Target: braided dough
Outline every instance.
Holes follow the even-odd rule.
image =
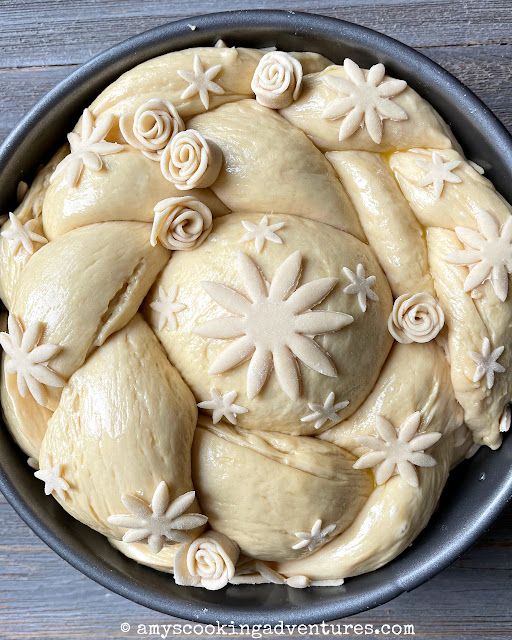
[[[65,145],[37,175],[31,186],[19,185],[20,204],[3,225],[0,240],[0,295],[9,313],[0,341],[4,351],[0,391],[7,427],[37,468],[35,474],[69,514],[104,535],[126,557],[174,576],[176,584],[218,589],[228,584],[282,584],[297,588],[340,585],[345,578],[373,570],[392,560],[413,542],[433,514],[451,468],[482,445],[497,448],[510,425],[512,313],[512,210],[478,168],[465,157],[446,124],[430,105],[403,81],[389,77],[379,62],[366,71],[349,59],[339,66],[317,54],[231,48],[219,44],[170,53],[133,68],[105,89],[83,113]]]

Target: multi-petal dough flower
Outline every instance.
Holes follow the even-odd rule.
[[[274,109],[281,109],[287,107],[300,95],[303,73],[301,63],[288,53],[280,51],[267,52],[260,60],[251,81],[251,88],[255,95],[257,102],[266,107]]]
[[[453,173],[453,170],[461,164],[460,160],[445,161],[441,154],[437,152],[433,152],[430,161],[420,158],[416,159],[416,164],[422,168],[425,172],[417,182],[418,186],[423,187],[432,185],[434,198],[435,200],[439,199],[443,191],[445,182],[452,183],[462,183],[461,177]]]
[[[314,427],[315,429],[319,429],[328,421],[330,421],[332,426],[339,423],[341,419],[338,413],[349,405],[349,401],[342,401],[334,404],[335,398],[335,393],[331,391],[323,404],[319,403],[308,403],[308,406],[312,413],[301,418],[301,422],[315,422]]]
[[[495,373],[502,373],[506,371],[504,366],[497,362],[498,359],[502,354],[505,348],[503,345],[496,348],[491,352],[491,348],[489,338],[485,337],[482,342],[482,348],[481,352],[471,352],[470,355],[475,364],[477,365],[473,376],[473,382],[478,382],[485,377],[486,385],[489,390],[494,386],[495,377]]]
[[[151,245],[155,247],[158,242],[170,250],[187,250],[196,249],[206,238],[212,229],[212,214],[209,208],[203,203],[190,196],[168,198],[157,203],[154,208],[154,217],[150,240]]]
[[[222,395],[215,388],[211,388],[211,399],[198,403],[198,408],[210,411],[212,411],[212,420],[213,424],[217,424],[224,417],[233,425],[237,425],[237,415],[247,413],[248,409],[234,403],[238,394],[237,391],[230,391]]]
[[[200,57],[196,53],[193,60],[193,71],[183,70],[178,70],[178,75],[190,84],[182,93],[180,97],[184,100],[198,94],[201,101],[207,111],[209,107],[209,92],[218,95],[223,95],[225,92],[221,86],[212,80],[221,72],[222,65],[218,64],[204,70]]]
[[[207,141],[197,130],[189,129],[176,134],[164,150],[160,159],[161,171],[165,178],[174,184],[178,190],[189,190],[195,188],[205,188],[211,186],[218,177],[222,164],[222,153],[219,147],[211,141]]]
[[[45,495],[49,495],[55,492],[60,500],[64,501],[66,492],[70,489],[69,484],[63,477],[62,464],[58,464],[50,468],[42,469],[35,471],[34,476],[45,483],[44,489]]]
[[[418,487],[418,479],[415,467],[434,467],[437,463],[433,457],[425,453],[425,450],[431,447],[441,438],[442,434],[437,432],[417,434],[421,418],[420,412],[415,412],[406,419],[397,431],[387,419],[380,415],[376,416],[376,428],[378,437],[362,436],[358,438],[359,444],[373,450],[360,457],[352,466],[356,469],[363,469],[377,467],[375,473],[375,479],[378,485],[384,484],[396,471],[410,486]]]
[[[351,136],[361,127],[366,127],[370,138],[377,144],[381,143],[383,130],[383,120],[388,119],[396,121],[400,121],[408,119],[407,113],[391,99],[405,90],[407,84],[404,80],[390,79],[384,81],[385,71],[384,65],[379,63],[371,67],[367,73],[354,62],[347,58],[344,62],[344,69],[348,78],[343,78],[331,75],[325,75],[324,81],[339,97],[334,98],[323,111],[322,117],[333,120],[344,117],[339,132],[339,140],[343,141]]]
[[[501,228],[495,216],[484,210],[479,210],[475,215],[478,231],[463,227],[456,227],[455,232],[459,240],[467,248],[448,255],[445,259],[451,263],[469,266],[469,272],[464,283],[464,291],[469,292],[489,280],[499,300],[504,302],[508,295],[509,280],[508,276],[512,271],[512,215],[508,218]]]
[[[177,286],[170,287],[167,294],[161,285],[158,290],[158,298],[150,303],[150,307],[158,314],[158,329],[161,330],[166,326],[168,326],[170,330],[176,330],[178,326],[176,315],[187,308],[186,305],[176,300],[178,292]]]
[[[429,342],[437,336],[443,327],[445,319],[443,310],[434,297],[427,293],[423,292],[412,295],[404,294],[395,300],[392,311],[388,319],[388,329],[392,336],[399,342],[404,344]]]
[[[34,243],[45,244],[49,241],[42,235],[35,232],[33,227],[40,223],[35,219],[29,219],[26,223],[22,224],[19,219],[14,213],[10,212],[9,219],[11,223],[11,227],[1,232],[1,236],[7,239],[11,246],[14,255],[24,253],[32,256],[35,250]]]
[[[374,301],[379,301],[378,295],[374,292],[372,288],[375,284],[376,280],[376,276],[371,275],[367,277],[364,266],[360,263],[356,266],[356,273],[352,272],[349,268],[343,266],[343,272],[350,282],[343,290],[343,292],[352,295],[357,295],[357,299],[362,313],[366,312],[367,306],[367,299]]]
[[[305,284],[298,288],[302,259],[300,252],[296,250],[277,269],[268,288],[259,267],[244,253],[238,253],[238,269],[247,297],[225,285],[213,282],[203,282],[202,286],[212,299],[234,315],[214,319],[197,328],[195,332],[204,337],[235,340],[214,360],[209,369],[211,375],[220,374],[237,366],[250,358],[247,374],[247,395],[251,399],[258,395],[274,367],[279,384],[284,392],[293,400],[298,399],[300,385],[296,358],[322,375],[334,377],[338,374],[333,362],[314,340],[313,336],[339,330],[354,321],[353,317],[345,313],[326,311],[310,311],[328,295],[339,279],[330,277],[321,278]]]
[[[261,253],[266,241],[267,241],[277,244],[282,244],[284,240],[275,232],[282,228],[285,224],[284,222],[279,222],[269,225],[268,215],[264,215],[258,224],[253,223],[242,219],[241,225],[245,228],[246,232],[239,241],[244,242],[254,241],[255,245],[255,249],[258,254]]]
[[[39,405],[45,405],[47,396],[45,387],[63,387],[65,383],[61,377],[49,368],[48,363],[61,349],[59,345],[47,344],[39,344],[43,330],[43,324],[39,322],[33,323],[25,329],[13,315],[8,316],[8,333],[0,332],[0,345],[8,355],[5,365],[5,371],[9,374],[16,374],[18,391],[23,398],[28,390]]]
[[[181,545],[176,554],[174,564],[174,576],[176,584],[184,586],[203,587],[209,590],[217,590],[226,586],[235,573],[235,566],[239,556],[239,547],[226,536],[216,531],[210,531],[188,544]]]
[[[328,536],[335,530],[336,524],[334,523],[322,528],[322,520],[317,518],[310,532],[296,532],[294,535],[299,538],[299,542],[292,546],[292,549],[299,550],[307,547],[309,551],[312,551],[325,541]]]
[[[108,521],[112,525],[129,529],[123,536],[122,540],[128,543],[138,542],[146,540],[151,551],[157,554],[161,551],[165,542],[186,542],[192,537],[190,531],[202,526],[207,522],[207,517],[201,514],[191,513],[185,513],[195,500],[195,491],[190,491],[171,501],[168,485],[162,480],[156,488],[150,504],[138,496],[126,494],[121,497],[122,502],[130,514],[115,515],[109,516]]]
[[[103,165],[102,157],[122,151],[123,145],[106,141],[105,138],[112,126],[114,118],[113,114],[102,114],[95,122],[92,114],[89,109],[85,109],[82,116],[81,131],[80,135],[74,132],[69,133],[67,137],[70,145],[70,152],[57,166],[50,179],[51,183],[61,174],[65,172],[68,186],[73,187],[78,183],[84,166],[93,171],[100,171]]]
[[[122,134],[127,143],[139,150],[148,158],[155,161],[159,161],[163,151],[175,134],[184,129],[184,124],[175,107],[171,102],[163,99],[150,99],[138,107],[133,115],[123,115],[119,121],[119,127]]]

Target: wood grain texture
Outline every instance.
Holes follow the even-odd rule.
[[[429,0],[349,0],[341,3],[318,0],[267,0],[263,2],[214,0],[179,1],[151,0],[0,0],[0,141],[38,98],[92,55],[132,35],[172,20],[213,11],[249,8],[278,8],[309,11],[353,21],[374,28],[418,48],[457,76],[494,110],[506,125],[512,130],[511,96],[512,92],[512,13],[510,0]],[[0,638],[9,640],[46,638],[52,640],[137,638],[137,624],[169,624],[172,619],[139,606],[105,590],[66,564],[31,532],[0,495]],[[413,592],[402,595],[393,602],[344,621],[349,624],[415,624],[416,638],[440,638],[444,640],[512,638],[512,504],[491,530],[450,568]],[[120,623],[126,621],[133,627],[131,633],[121,633]],[[349,633],[345,638],[362,637]]]

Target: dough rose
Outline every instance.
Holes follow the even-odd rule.
[[[234,575],[235,567],[239,554],[238,546],[226,536],[216,531],[211,531],[188,544],[181,545],[176,554],[175,558],[174,575],[176,584],[184,586],[200,586],[210,590],[217,590],[223,588]]]
[[[158,242],[168,249],[179,250],[189,250],[198,247],[206,238],[211,231],[212,223],[212,213],[206,205],[190,196],[168,198],[161,201],[154,208],[154,220],[150,240],[151,246],[156,246]]]
[[[119,121],[119,126],[124,139],[132,146],[140,150],[148,158],[155,161],[159,161],[163,151],[173,136],[184,129],[184,124],[173,104],[166,100],[160,99],[150,99],[137,108],[133,116],[129,115],[122,116]]]
[[[435,338],[444,326],[444,312],[434,297],[426,293],[418,293],[413,295],[405,294],[396,299],[391,313],[388,320],[388,328],[393,337],[400,343],[407,344],[414,342],[419,343],[426,343]]]
[[[165,178],[176,186],[180,190],[188,190],[194,188],[206,188],[214,183],[219,174],[222,163],[222,153],[218,146],[211,141],[207,141],[199,132],[191,129],[176,134],[163,152],[161,158],[161,169]]]
[[[256,69],[251,83],[251,87],[255,94],[257,102],[266,107],[274,109],[280,109],[289,106],[300,94],[303,73],[301,63],[286,52],[277,51],[265,54],[261,59]]]

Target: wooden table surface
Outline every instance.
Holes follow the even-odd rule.
[[[344,19],[374,28],[413,46],[444,66],[477,93],[512,131],[512,6],[510,0],[346,0],[285,0],[254,3],[247,0],[198,0],[194,3],[162,0],[0,0],[0,142],[38,98],[92,55],[132,35],[174,19],[221,10],[251,8],[277,8],[315,12]],[[138,624],[168,624],[174,620],[114,595],[68,566],[33,534],[0,495],[0,639],[47,638],[54,640],[154,637],[137,635]],[[486,535],[451,567],[421,587],[371,611],[346,619],[346,623],[415,624],[415,638],[438,638],[456,640],[512,637],[512,505]],[[121,622],[129,622],[133,631],[124,634],[120,629]],[[350,633],[342,637],[361,637]]]

